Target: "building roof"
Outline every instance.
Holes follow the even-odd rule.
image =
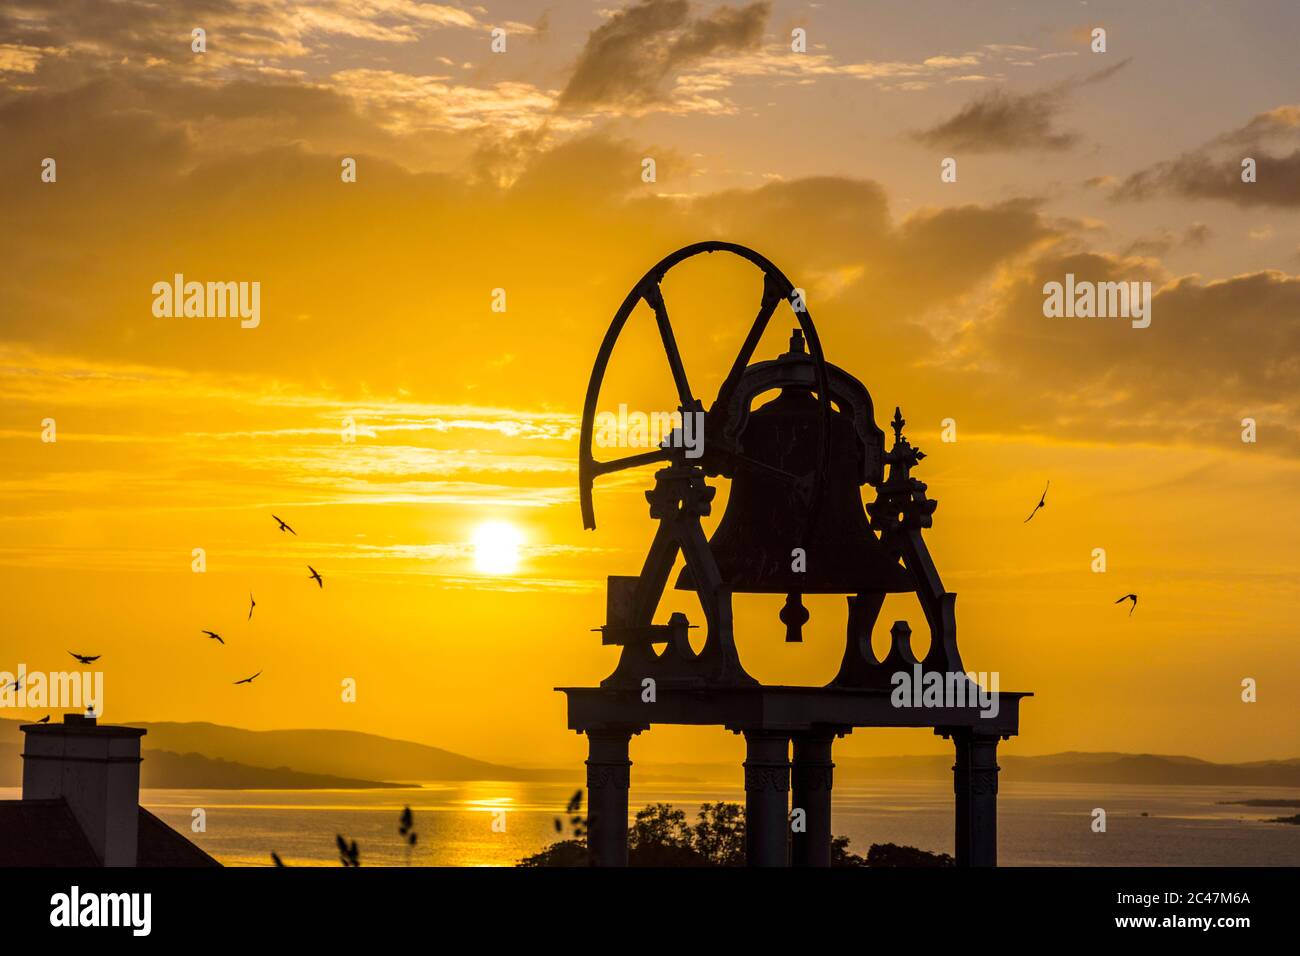
[[[98,867],[101,863],[65,801],[60,799],[0,801],[0,867]],[[137,867],[208,867],[221,865],[212,857],[150,812],[139,807]]]
[[[138,867],[216,867],[222,865],[195,844],[144,808],[140,806],[138,830]]]
[[[65,801],[60,799],[0,801],[0,867],[48,866],[61,867],[97,867],[100,862]]]

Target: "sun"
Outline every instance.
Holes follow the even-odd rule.
[[[517,568],[520,560],[520,547],[524,539],[522,532],[508,521],[492,520],[480,524],[474,531],[472,538],[475,569],[483,574],[496,575],[512,574]]]

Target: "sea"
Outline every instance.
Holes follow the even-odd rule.
[[[480,781],[430,784],[402,789],[328,791],[144,790],[141,804],[228,866],[272,866],[272,851],[287,865],[338,866],[337,834],[357,843],[362,866],[511,866],[557,839],[556,824],[575,788],[557,784]],[[1300,791],[1277,788],[1020,783],[1003,780],[999,797],[999,863],[1017,866],[1300,866],[1300,826],[1268,821],[1300,812],[1296,807],[1250,807],[1228,802],[1253,799],[1300,801]],[[949,854],[953,849],[953,796],[950,782],[881,781],[870,786],[837,785],[834,793],[833,832],[850,837],[850,849],[864,855],[872,843],[896,843]],[[743,803],[743,792],[733,784],[689,783],[633,786],[631,809],[663,801],[685,810],[692,821],[702,803],[725,800]],[[413,847],[398,832],[402,810],[411,807],[417,839]],[[1097,809],[1105,810],[1105,832],[1096,831]],[[17,799],[21,793],[10,789],[5,799]]]

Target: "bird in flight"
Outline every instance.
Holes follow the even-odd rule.
[[[233,682],[235,685],[244,684],[251,684],[251,682],[263,672],[260,671],[247,678]]]
[[[256,605],[252,592],[250,592],[250,606],[248,614],[247,620],[250,621],[253,614],[253,611]]]
[[[201,632],[210,638],[216,640],[224,646],[224,641],[218,633],[209,630],[205,630]]]
[[[1024,523],[1026,523],[1034,517],[1039,510],[1045,507],[1046,503],[1045,499],[1047,492],[1050,487],[1050,480],[1049,480],[1040,498],[1040,500]]]
[[[323,581],[320,574],[313,567],[309,565],[309,571],[312,573],[308,576],[317,582],[319,587],[323,589]]]
[[[47,714],[38,720],[37,723],[44,724],[50,722],[50,715]]]
[[[273,514],[272,517],[278,522],[279,528],[282,532],[287,531],[296,536],[296,533],[293,528],[289,526],[286,522]]]
[[[16,692],[21,690],[21,678],[19,678],[5,685],[12,688]]]
[[[1135,593],[1130,593],[1116,600],[1114,603],[1119,604],[1126,600],[1131,600],[1132,603],[1129,612],[1129,616],[1131,616],[1136,607],[1138,597]]]
[[[69,651],[68,653],[83,664],[90,664],[99,659],[103,655],[84,655]]]

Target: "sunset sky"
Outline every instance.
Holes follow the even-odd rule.
[[[0,23],[0,670],[67,670],[70,651],[103,655],[107,720],[203,720],[251,728],[338,727],[404,737],[495,761],[579,767],[584,751],[552,687],[596,683],[613,669],[618,651],[600,646],[605,575],[636,573],[653,532],[644,498],[652,470],[624,473],[597,486],[597,531],[583,531],[577,504],[577,430],[588,373],[611,315],[643,271],[679,245],[718,238],[756,247],[804,289],[828,358],[868,385],[881,427],[900,404],[938,512],[927,539],[947,589],[957,592],[958,638],[969,669],[1000,672],[1001,689],[1033,691],[1008,754],[1125,750],[1239,761],[1300,756],[1300,499],[1300,11],[1293,2],[766,2],[513,0],[501,3],[4,0]],[[676,269],[663,288],[695,389],[709,403],[753,319],[762,284],[751,266],[711,256]],[[744,666],[766,682],[823,684],[843,653],[844,598],[813,599],[805,644],[783,644],[776,596],[737,596],[737,637]],[[645,308],[621,340],[599,407],[671,410],[676,399]],[[1151,281],[1153,322],[1044,318],[1042,285],[1065,277]],[[152,286],[179,273],[192,280],[260,282],[261,320],[154,317]],[[742,742],[721,729],[658,728],[633,740],[633,761],[738,759]],[[840,755],[940,752],[929,732],[858,732],[836,747]],[[520,536],[520,563],[475,561],[474,537],[487,522]],[[876,639],[898,618],[925,634],[916,601],[890,597]],[[793,318],[783,306],[759,355],[783,351]],[[661,608],[703,619],[687,595],[675,594]],[[1258,182],[1240,182],[1241,158],[1257,160]],[[940,182],[943,158],[957,159],[957,182]],[[1108,572],[1092,573],[1092,549],[1106,548]],[[1246,677],[1258,680],[1258,703],[1240,701]],[[1023,522],[1049,478],[1048,507]],[[1244,417],[1258,421],[1258,442],[1242,443]],[[193,548],[206,549],[207,573],[191,571]],[[343,679],[356,679],[357,703],[341,701]],[[1106,53],[1089,48],[1097,26],[1107,29]],[[806,30],[807,52],[791,52],[793,29]],[[957,442],[940,441],[945,418],[956,420]],[[191,51],[193,29],[206,30],[206,53]],[[1140,594],[1133,616],[1115,598]]]

